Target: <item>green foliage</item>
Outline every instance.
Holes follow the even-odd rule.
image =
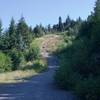
[[[44,27],[40,24],[41,25],[36,25],[36,27],[34,29],[34,36],[36,37],[40,37],[44,35],[45,34]]]
[[[0,51],[0,72],[9,71],[11,71],[12,67],[12,63],[11,58],[7,55],[6,55]]]
[[[94,15],[96,22],[97,20],[100,21],[100,0],[97,0],[96,3],[94,10]]]
[[[14,19],[12,17],[11,22],[8,30],[8,34],[9,46],[10,49],[15,48],[16,48],[17,44],[17,38],[16,31],[16,27]]]
[[[36,60],[35,60],[33,65],[33,69],[37,72],[39,72],[47,69],[47,62],[44,60],[40,60],[42,59],[38,60],[40,59]]]
[[[8,34],[8,30],[4,32],[0,39],[0,50],[3,52],[7,52],[9,49],[9,40],[8,36],[9,38]]]
[[[33,52],[34,56],[34,58],[39,58],[40,54],[40,50],[39,45],[37,42],[37,41],[34,40],[31,44],[30,47],[30,51]]]
[[[62,32],[64,28],[63,25],[61,15],[59,18],[58,29],[58,31]]]
[[[37,41],[33,40],[34,41],[30,44],[30,48],[25,51],[24,53],[26,61],[34,61],[34,60],[39,58],[40,56],[40,49],[38,44]]]
[[[55,78],[59,85],[66,89],[72,90],[79,96],[81,100],[99,100],[100,98],[100,33],[100,0],[97,0],[94,14],[88,17],[88,20],[82,24],[79,35],[73,42],[73,44],[68,47],[64,50],[62,51],[62,55],[60,59],[61,60],[60,67],[56,74]]]
[[[17,70],[20,66],[20,64],[22,60],[22,54],[23,56],[22,52],[17,51],[16,49],[12,49],[9,53],[10,58],[11,56],[12,63],[13,65],[12,70]]]
[[[98,57],[97,54],[99,54],[95,52],[94,47],[91,42],[87,37],[83,37],[79,39],[74,41],[74,43],[62,52],[62,56],[60,52],[60,58],[61,62],[60,63],[60,67],[58,71],[57,72],[55,77],[58,84],[62,87],[66,89],[72,90],[82,98],[84,99],[82,100],[99,100],[100,96],[100,81],[98,80],[100,76],[100,65],[99,61],[97,61],[96,57]]]
[[[3,31],[2,27],[2,23],[0,19],[0,39],[2,35],[2,29]]]
[[[100,79],[99,78],[100,76],[99,76],[95,78],[94,78],[90,76],[89,78],[84,79],[80,79],[77,83],[74,90],[75,90],[76,94],[79,95],[80,95],[81,100],[99,100],[100,98]]]
[[[24,54],[26,61],[32,61],[34,59],[34,55],[33,52],[29,51],[31,50],[26,50],[24,53]]]
[[[38,46],[32,46],[29,51],[33,56],[35,60],[36,59],[39,58],[40,54],[40,50]]]
[[[61,62],[60,63],[60,67],[58,71],[56,73],[55,77],[56,81],[58,84],[59,85],[63,88],[69,90],[73,89],[71,90],[73,90],[74,87],[76,82],[80,79],[80,78],[79,74],[75,72],[74,74],[73,71],[71,67],[67,65],[72,62],[66,63],[66,60],[63,55],[61,58],[62,60],[60,60]]]
[[[31,61],[35,59],[39,58],[39,48],[35,47],[34,48],[30,48],[28,52],[26,54],[26,59],[27,61]]]
[[[19,21],[19,23],[17,25],[17,31],[16,29],[17,33],[17,45],[18,43],[17,48],[19,50],[24,50],[29,47],[29,46],[31,42],[32,37],[31,39],[32,35],[29,30],[28,26],[25,21],[24,17],[22,17]]]
[[[0,50],[6,54],[8,54],[11,58],[12,63],[12,67],[11,70],[16,70],[20,68],[24,65],[25,65],[27,59],[27,61],[32,61],[38,58],[40,54],[39,55],[40,50],[39,52],[39,48],[36,44],[36,47],[35,44],[32,44],[30,47],[30,44],[32,41],[34,34],[33,35],[33,30],[30,26],[29,28],[27,24],[25,21],[24,17],[21,17],[21,18],[18,23],[17,25],[12,17],[9,27],[6,31],[2,32],[2,25],[0,21],[0,33],[1,31],[0,36]],[[40,26],[42,30],[44,29],[42,28],[44,27]]]

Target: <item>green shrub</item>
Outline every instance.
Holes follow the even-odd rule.
[[[75,90],[76,94],[80,96],[81,98],[81,100],[99,100],[100,98],[100,79],[99,78],[100,76],[96,78],[94,78],[90,76],[89,78],[83,79],[82,79],[79,81],[78,82],[75,87]]]
[[[40,49],[36,46],[34,47],[32,47],[26,52],[25,57],[27,61],[33,61],[34,59],[38,59],[40,55]]]
[[[23,53],[19,51],[18,51],[15,49],[14,49],[10,51],[9,54],[11,58],[12,62],[13,65],[12,70],[17,70],[20,66],[20,64],[22,60]]]
[[[20,59],[20,63],[18,68],[16,69],[21,70],[27,65],[27,62],[23,53],[22,52]]]
[[[47,62],[44,60],[35,60],[33,65],[33,69],[37,72],[43,71],[43,70],[47,69]]]
[[[11,58],[5,54],[0,51],[0,72],[9,71],[11,71],[12,67],[12,65]]]
[[[30,46],[29,50],[26,50],[25,55],[26,60],[29,61],[33,61],[34,59],[38,59],[40,55],[40,49],[38,45],[36,45],[38,44],[33,41]]]
[[[24,53],[24,54],[26,61],[32,61],[34,58],[33,53],[28,50],[27,49]]]
[[[33,55],[35,59],[39,58],[40,54],[40,49],[38,45],[36,44],[32,44],[30,49],[30,53],[33,53]]]
[[[83,37],[79,39],[74,41],[74,42],[71,46],[67,47],[64,51],[60,53],[60,58],[61,62],[60,63],[60,67],[56,74],[55,78],[57,83],[62,87],[68,90],[72,90],[82,98],[80,99],[87,100],[99,100],[100,96],[100,65],[98,55],[98,53],[100,57],[100,53],[96,52],[92,43],[88,38],[84,37]],[[97,59],[98,57],[98,61]]]

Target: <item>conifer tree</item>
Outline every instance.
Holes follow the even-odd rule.
[[[93,25],[92,30],[92,35],[93,33],[92,37],[96,39],[94,39],[95,41],[95,42],[100,44],[100,40],[99,42],[100,36],[100,0],[97,0],[96,3],[94,10],[94,14],[92,22]]]
[[[63,30],[63,25],[61,15],[59,18],[58,29],[58,31],[62,32]]]
[[[22,50],[28,47],[30,43],[30,35],[28,26],[25,21],[24,17],[20,17],[22,18],[20,19],[18,24],[17,25],[17,34],[18,42],[17,40],[18,45],[18,49]]]
[[[95,20],[100,21],[100,0],[97,0],[96,5],[94,9],[94,12]]]
[[[3,31],[2,26],[2,21],[0,19],[0,38],[2,35],[2,29]]]
[[[14,48],[16,48],[17,44],[16,29],[15,20],[12,18],[10,23],[8,31],[9,37],[8,36],[9,40],[9,45],[11,49]]]

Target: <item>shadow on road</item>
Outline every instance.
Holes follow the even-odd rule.
[[[63,90],[59,89],[55,86],[53,76],[54,78],[55,70],[59,65],[57,57],[52,56],[47,54],[48,55],[44,55],[46,58],[48,62],[48,70],[36,76],[28,78],[29,79],[23,80],[25,81],[21,83],[9,84],[0,84],[0,100],[75,100],[73,95],[69,92],[67,92]]]

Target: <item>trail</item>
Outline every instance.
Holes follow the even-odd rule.
[[[68,91],[69,92],[60,89],[55,85],[54,80],[55,71],[56,71],[59,65],[59,63],[57,57],[50,55],[49,55],[48,51],[52,51],[57,45],[58,43],[59,45],[59,41],[61,41],[59,36],[55,35],[51,36],[49,35],[44,37],[41,39],[40,37],[40,40],[43,40],[39,43],[41,43],[41,55],[42,57],[47,59],[48,64],[48,68],[45,72],[38,74],[40,75],[34,76],[28,79],[24,82],[23,83],[7,84],[0,84],[0,100],[75,100],[74,96]],[[39,41],[39,39],[37,40]]]
[[[44,72],[39,74],[39,75],[33,77],[28,80],[27,81],[27,82],[12,84],[4,84],[0,85],[0,100],[75,100],[73,95],[69,92],[67,92],[58,88],[55,84],[54,82],[54,78],[55,70],[56,70],[58,66],[58,62],[56,57],[50,56],[48,56],[48,54],[43,55],[47,58],[48,62],[48,70]]]

